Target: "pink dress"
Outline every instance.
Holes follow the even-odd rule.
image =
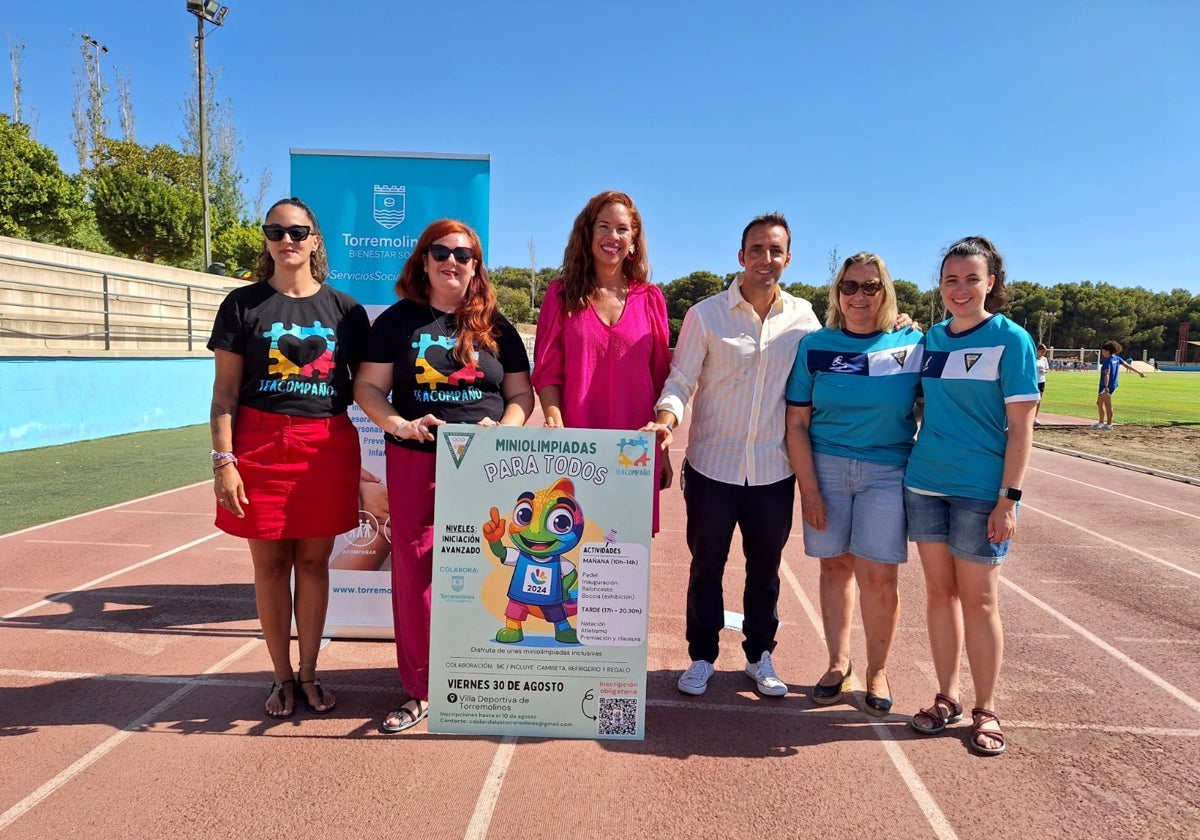
[[[670,371],[669,328],[665,300],[660,289],[651,283],[630,285],[625,307],[616,325],[606,325],[591,306],[569,316],[563,311],[558,295],[560,280],[555,280],[548,287],[538,319],[532,379],[535,390],[558,385],[563,422],[566,427],[623,430],[637,430],[655,418],[654,407]],[[658,481],[654,482],[653,531],[658,532]]]

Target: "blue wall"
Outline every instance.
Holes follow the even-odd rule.
[[[211,398],[214,369],[211,357],[188,358],[118,359],[71,358],[0,358],[0,453],[150,430],[173,428],[207,422]]]

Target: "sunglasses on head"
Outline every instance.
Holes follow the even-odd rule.
[[[277,224],[268,224],[262,226],[263,233],[267,240],[274,242],[282,241],[285,233],[290,237],[291,241],[296,242],[304,241],[310,234],[312,230],[311,226],[301,225],[297,225],[285,227]]]
[[[882,282],[877,280],[869,281],[862,283],[851,280],[842,280],[837,285],[838,290],[842,295],[851,296],[861,290],[866,296],[871,297],[875,296],[882,290],[883,286]]]
[[[437,262],[444,262],[452,255],[459,264],[463,264],[474,258],[473,248],[465,247],[450,248],[446,246],[438,244],[432,244],[429,249],[429,255]]]

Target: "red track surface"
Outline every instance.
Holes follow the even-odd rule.
[[[817,562],[804,556],[798,524],[785,554],[777,668],[793,689],[785,699],[759,699],[742,670],[739,637],[727,631],[717,673],[703,698],[678,694],[673,682],[687,662],[683,625],[688,556],[683,537],[683,505],[678,489],[663,494],[663,531],[654,541],[648,705],[645,742],[564,741],[428,735],[423,725],[401,736],[382,736],[376,726],[395,693],[394,655],[391,643],[333,640],[321,655],[323,677],[340,695],[334,715],[269,721],[260,712],[270,679],[267,654],[257,633],[248,553],[242,542],[214,531],[209,486],[192,487],[0,538],[0,744],[0,838],[105,837],[223,838],[228,837],[637,838],[910,837],[1195,837],[1200,824],[1200,488],[1038,450],[1029,471],[1017,542],[1004,568],[1001,601],[1008,639],[998,706],[1011,746],[1003,757],[983,759],[968,751],[964,723],[940,737],[920,738],[907,727],[908,717],[936,692],[924,628],[922,580],[914,549],[901,575],[903,612],[889,670],[897,712],[881,722],[860,712],[861,682],[851,704],[816,708],[806,695],[826,664],[816,608]],[[741,557],[735,551],[727,578],[727,609],[740,609]],[[854,652],[864,657],[860,626],[855,625]]]

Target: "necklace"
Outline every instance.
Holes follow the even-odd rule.
[[[434,323],[437,327],[443,338],[454,340],[456,333],[456,329],[452,329],[448,335],[444,328],[442,321],[449,313],[444,313],[440,316],[431,304],[426,306],[434,320]]]

